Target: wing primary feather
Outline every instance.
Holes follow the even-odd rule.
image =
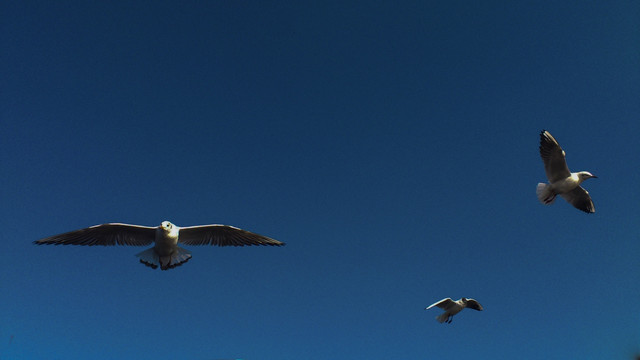
[[[128,245],[141,246],[153,243],[155,236],[155,228],[143,226],[114,223],[103,224],[48,237],[34,242],[39,245],[47,244],[62,245],[74,245],[89,246],[100,245],[104,246],[123,245]]]
[[[191,245],[235,246],[268,245],[280,246],[285,244],[267,237],[231,226],[221,225],[215,225],[206,225],[181,228],[179,241],[184,244]]]

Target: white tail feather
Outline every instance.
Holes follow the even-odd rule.
[[[157,254],[154,249],[155,248],[150,248],[135,255],[140,258],[140,262],[154,269],[158,267],[160,263],[159,262],[159,258]]]
[[[173,253],[169,256],[164,256],[160,257],[157,253],[153,247],[137,254],[136,256],[140,258],[140,262],[147,266],[151,267],[155,269],[159,266],[163,270],[167,270],[178,266],[188,261],[192,257],[191,252],[185,249],[178,247],[176,247]]]
[[[536,194],[539,201],[544,204],[548,205],[553,203],[556,197],[556,195],[551,189],[551,185],[549,184],[542,183],[538,183],[536,190]]]

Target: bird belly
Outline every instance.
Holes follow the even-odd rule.
[[[177,236],[170,236],[169,234],[161,233],[156,236],[154,249],[159,256],[168,256],[172,254],[175,250],[177,246],[178,238]]]
[[[160,244],[156,243],[154,247],[155,252],[160,256],[170,256],[174,251],[176,247],[177,246],[171,245]]]
[[[579,186],[579,181],[576,176],[575,178],[573,175],[562,180],[554,182],[552,186],[553,191],[558,194],[562,194],[570,192],[578,186]]]
[[[446,312],[452,316],[455,315],[460,312],[463,308],[462,306],[455,306],[457,307],[453,307]]]

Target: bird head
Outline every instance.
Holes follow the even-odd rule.
[[[578,175],[581,181],[583,181],[590,178],[596,178],[598,177],[594,175],[589,172],[585,171],[582,171],[578,173]]]
[[[171,222],[167,221],[163,221],[161,224],[161,228],[166,231],[169,232],[171,231],[174,225]]]

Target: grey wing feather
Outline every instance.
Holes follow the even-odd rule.
[[[447,310],[451,305],[455,303],[451,298],[445,298],[431,305],[426,308],[427,310],[435,306],[436,306],[442,309]]]
[[[595,208],[589,194],[585,189],[579,186],[574,189],[568,193],[560,194],[564,199],[578,209],[588,213],[595,213]]]
[[[142,246],[148,245],[154,243],[156,228],[134,225],[115,223],[109,223],[90,227],[61,234],[34,241],[37,245],[49,244],[58,245],[77,245],[92,246],[97,245],[108,246],[119,245]]]
[[[479,311],[483,311],[483,307],[475,300],[473,299],[469,299],[468,298],[466,307]]]
[[[277,246],[285,245],[284,243],[274,239],[234,227],[226,225],[219,225],[209,225],[186,227],[180,228],[179,233],[179,242],[186,245],[204,245],[227,246],[249,246],[254,245]]]
[[[564,152],[558,143],[548,131],[542,131],[540,135],[540,154],[545,166],[545,171],[548,179],[551,183],[565,178],[571,175],[570,171],[566,163]]]

